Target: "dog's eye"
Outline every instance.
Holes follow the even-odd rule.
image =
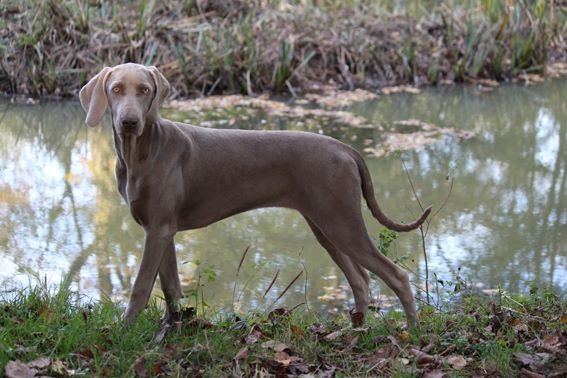
[[[140,90],[142,94],[146,95],[150,93],[150,88],[146,87],[142,87]]]
[[[119,93],[120,91],[120,87],[118,86],[116,86],[112,88],[112,92],[115,93]]]

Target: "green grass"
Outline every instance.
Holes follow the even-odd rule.
[[[339,377],[384,375],[398,377],[411,377],[439,370],[451,376],[468,376],[475,374],[498,376],[517,376],[522,368],[548,374],[567,368],[562,362],[567,332],[567,301],[547,290],[534,289],[530,295],[512,297],[504,294],[492,299],[478,296],[464,297],[452,311],[441,312],[430,307],[421,308],[421,329],[408,332],[399,313],[370,314],[364,328],[351,328],[348,315],[328,316],[316,315],[299,308],[291,312],[279,308],[268,315],[252,314],[218,314],[204,318],[199,314],[174,324],[160,343],[154,338],[160,328],[161,311],[155,300],[128,329],[121,325],[122,308],[107,301],[84,303],[74,292],[56,291],[41,286],[23,291],[5,293],[0,301],[0,371],[7,373],[16,366],[34,367],[39,358],[49,358],[35,373],[62,376],[76,374],[91,376],[153,376],[157,375],[192,376],[255,376],[268,373],[272,375],[333,374]],[[547,355],[545,363],[535,366],[524,366],[517,355],[519,351],[532,358]]]

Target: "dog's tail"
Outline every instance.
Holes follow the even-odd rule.
[[[398,223],[391,219],[381,210],[375,197],[371,177],[367,166],[360,154],[353,149],[353,156],[358,166],[361,182],[362,193],[367,203],[367,205],[374,217],[383,225],[389,229],[400,232],[404,232],[413,230],[419,227],[427,218],[431,211],[431,206],[426,208],[418,219],[413,222],[408,224]]]

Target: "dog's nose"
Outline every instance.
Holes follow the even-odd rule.
[[[134,118],[126,118],[121,121],[123,129],[128,131],[131,130],[135,129],[138,125],[138,120]]]

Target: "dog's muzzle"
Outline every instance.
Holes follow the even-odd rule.
[[[141,127],[140,120],[137,118],[128,117],[123,119],[119,123],[122,133],[127,134],[132,134],[137,135]]]

